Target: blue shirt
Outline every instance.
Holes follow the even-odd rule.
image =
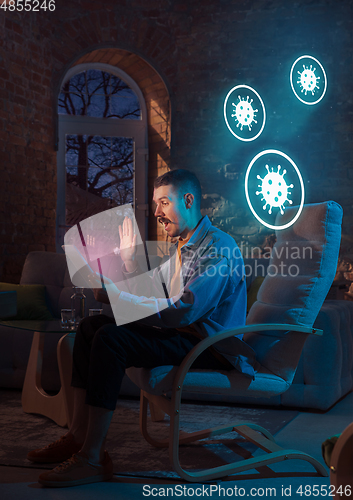
[[[246,285],[244,263],[239,249],[233,238],[219,229],[211,225],[210,219],[206,216],[201,219],[191,238],[180,248],[183,285],[178,295],[169,297],[168,292],[175,269],[177,254],[177,245],[171,246],[169,258],[150,274],[126,273],[127,281],[130,292],[122,291],[118,300],[120,310],[133,305],[135,314],[141,313],[140,319],[144,324],[164,328],[182,328],[192,324],[201,338],[212,336],[227,329],[244,326],[246,317]],[[254,376],[255,352],[237,336],[217,343],[213,346],[238,370],[252,377]]]

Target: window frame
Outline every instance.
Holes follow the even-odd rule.
[[[58,107],[58,99],[63,85],[75,75],[92,69],[107,72],[113,74],[122,80],[134,91],[138,98],[141,111],[140,119],[98,118],[88,116],[59,114],[57,107],[58,127],[57,176],[57,206],[56,229],[56,251],[62,253],[62,246],[64,242],[64,236],[67,228],[66,223],[66,188],[65,135],[92,135],[116,137],[128,137],[134,140],[134,212],[143,242],[147,240],[148,216],[148,146],[147,123],[147,110],[145,101],[141,90],[133,79],[121,69],[104,63],[84,63],[72,67],[65,75],[61,83],[56,101]]]

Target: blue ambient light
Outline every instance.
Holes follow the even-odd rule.
[[[230,90],[227,95],[224,102],[224,115],[225,121],[230,132],[238,139],[242,141],[251,141],[256,139],[261,133],[265,125],[266,115],[264,104],[259,94],[251,87],[244,85],[238,85]]]
[[[297,166],[289,156],[280,151],[269,149],[257,154],[250,163],[247,170],[245,178],[245,193],[248,204],[254,216],[260,223],[269,228],[277,230],[281,230],[290,227],[298,218],[302,210],[304,202],[304,186],[301,174]],[[285,216],[283,222],[276,226],[274,223],[279,211],[281,216],[280,219],[285,215],[285,210],[288,205],[293,205],[298,205],[298,209],[294,217],[288,221]]]
[[[309,55],[305,55],[298,58],[293,64],[290,73],[290,82],[293,92],[300,101],[308,105],[314,105],[321,101],[325,94],[327,87],[327,78],[323,67],[317,59]]]

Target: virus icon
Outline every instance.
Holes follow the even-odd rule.
[[[238,95],[239,102],[237,104],[233,103],[232,104],[234,107],[233,114],[231,115],[232,119],[234,117],[238,128],[240,125],[240,130],[242,131],[244,126],[248,126],[248,130],[251,131],[252,123],[258,123],[255,119],[256,116],[255,113],[258,112],[258,109],[253,109],[252,105],[253,99],[249,100],[249,96],[247,96],[246,100]]]
[[[263,179],[258,174],[256,178],[262,180],[262,184],[257,186],[261,188],[261,191],[256,191],[256,195],[261,195],[264,197],[260,200],[266,202],[262,210],[266,210],[268,204],[269,206],[268,214],[272,214],[272,207],[279,207],[280,209],[281,215],[283,215],[285,209],[284,204],[287,200],[289,204],[294,203],[288,197],[291,193],[287,188],[293,188],[294,184],[287,185],[284,179],[284,175],[288,172],[284,169],[282,174],[279,173],[281,167],[279,164],[275,173],[273,169],[273,166],[270,172],[269,165],[265,165],[268,172]]]
[[[299,80],[297,82],[301,87],[301,92],[305,92],[306,96],[308,91],[312,91],[311,92],[313,96],[315,92],[315,89],[319,89],[318,82],[319,84],[320,77],[315,75],[315,72],[316,68],[312,69],[312,65],[310,65],[310,68],[303,65],[303,69],[304,68],[302,72],[298,71],[298,73],[300,76]]]

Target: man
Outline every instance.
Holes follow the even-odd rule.
[[[246,289],[243,263],[239,249],[232,238],[220,230],[212,226],[207,216],[202,217],[200,209],[201,191],[199,182],[195,175],[185,170],[173,170],[155,179],[153,199],[156,205],[155,215],[164,226],[169,236],[179,239],[168,262],[153,272],[153,279],[148,278],[144,286],[145,295],[139,292],[139,270],[136,261],[136,237],[133,232],[131,219],[126,218],[119,228],[120,244],[120,255],[124,263],[123,270],[130,292],[119,290],[115,284],[106,279],[106,286],[111,304],[120,311],[135,311],[142,320],[117,326],[112,318],[97,316],[84,319],[79,325],[76,336],[73,357],[74,416],[68,433],[47,447],[30,452],[27,457],[30,461],[52,463],[65,461],[53,470],[40,475],[39,482],[46,486],[69,486],[107,480],[113,476],[113,465],[104,445],[126,367],[152,367],[162,365],[178,365],[201,338],[244,324],[246,307]],[[235,367],[251,378],[254,374],[253,366],[255,361],[253,350],[237,337],[216,344],[215,348],[204,352],[195,362],[194,368],[229,369]],[[104,291],[96,290],[96,297],[105,300]]]

